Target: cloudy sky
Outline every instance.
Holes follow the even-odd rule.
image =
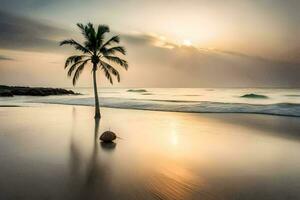
[[[109,25],[113,33],[121,36],[122,43],[127,49],[127,59],[130,65],[129,71],[121,71],[121,83],[115,84],[114,87],[300,87],[300,1],[295,0],[169,0],[32,0],[1,0],[0,15],[0,84],[46,86],[71,86],[71,82],[63,68],[65,58],[75,52],[65,47],[59,47],[58,42],[63,39],[74,38],[78,40],[82,39],[76,26],[78,22],[84,23],[105,24]],[[91,74],[89,69],[80,78],[78,86],[91,86]],[[99,81],[100,86],[110,86],[102,75]]]

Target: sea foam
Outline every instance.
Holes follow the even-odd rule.
[[[287,116],[300,117],[300,104],[290,103],[281,103],[261,105],[254,104],[238,103],[227,103],[204,101],[189,101],[153,100],[130,99],[126,98],[116,98],[109,97],[105,98],[100,98],[100,106],[105,107],[113,108],[134,109],[146,110],[161,111],[183,112],[200,113],[244,113],[263,114],[276,115]],[[71,98],[49,99],[37,100],[33,103],[45,103],[58,104],[73,105],[94,106],[94,98]]]

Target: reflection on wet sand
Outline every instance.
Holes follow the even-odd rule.
[[[259,199],[270,200],[300,199],[299,185],[300,179],[300,142],[291,138],[279,137],[278,135],[292,135],[300,130],[299,119],[290,120],[282,117],[258,116],[257,119],[266,119],[270,128],[266,129],[254,123],[243,125],[250,117],[246,115],[233,115],[191,114],[111,109],[102,109],[104,117],[99,121],[93,121],[93,108],[76,106],[50,106],[30,108],[0,108],[0,199],[23,199],[38,200],[42,199],[65,200],[79,200],[83,199],[92,200],[104,199],[137,200],[143,199],[150,200],[158,199],[171,200],[234,200],[238,199],[249,200],[255,200]],[[99,141],[99,134],[111,128],[121,139],[117,139],[115,143],[106,144]],[[235,119],[232,123],[228,118]]]
[[[84,161],[81,157],[82,153],[80,152],[80,148],[74,139],[75,130],[77,121],[76,118],[76,108],[74,107],[72,112],[73,116],[72,125],[70,149],[70,176],[71,180],[70,181],[71,185],[70,186],[72,197],[72,199],[96,199],[99,197],[105,197],[109,189],[106,185],[107,181],[106,177],[105,177],[109,170],[109,166],[104,163],[99,162],[98,158],[99,148],[99,133],[100,119],[95,119],[93,136],[94,134],[92,149],[89,159]],[[114,149],[116,145],[108,144],[113,146],[104,146],[103,149],[109,149],[110,151]]]
[[[109,143],[105,142],[100,142],[100,146],[103,150],[108,151],[112,151],[116,148],[117,144],[114,142],[107,142]]]
[[[203,180],[200,178],[194,177],[192,172],[188,169],[178,164],[170,162],[163,162],[165,166],[160,165],[159,171],[153,173],[150,177],[146,182],[146,186],[149,192],[157,199],[172,199],[176,200],[187,199],[197,199],[201,198],[210,199],[209,197],[214,195],[209,194],[201,190],[206,187]]]
[[[109,195],[110,186],[108,185],[109,181],[107,176],[109,173],[109,165],[98,160],[99,152],[99,147],[106,152],[113,152],[115,149],[117,144],[113,142],[109,143],[101,142],[99,140],[99,134],[100,120],[95,120],[94,132],[93,133],[94,137],[91,154],[88,162],[84,163],[85,162],[81,155],[80,148],[77,144],[74,138],[77,121],[76,118],[76,107],[73,107],[72,114],[72,126],[70,144],[70,186],[72,197],[72,199],[97,199],[101,197],[103,198],[108,194],[107,198],[112,196],[112,194],[119,194],[116,196],[122,195],[123,199],[172,199],[176,200],[187,199],[193,199],[200,195],[200,196],[211,196],[200,191],[199,191],[203,183],[200,183],[187,169],[169,161],[160,160],[158,164],[159,168],[152,166],[158,170],[151,174],[143,174],[142,181],[140,184],[132,183],[123,191],[113,191],[112,189]],[[171,139],[173,145],[176,145],[174,137],[176,137],[173,132],[173,136]],[[198,195],[191,195],[197,191],[198,191]]]

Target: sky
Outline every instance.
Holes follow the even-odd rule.
[[[73,38],[79,41],[83,40],[75,23],[84,23],[105,24],[109,25],[113,35],[120,35],[122,45],[126,47],[129,71],[120,70],[122,82],[113,84],[114,87],[300,87],[300,11],[300,1],[296,0],[163,0],[72,0],[1,0],[0,13],[0,84],[63,87],[72,86],[72,82],[64,69],[64,62],[67,57],[75,53],[71,48],[58,46],[59,41],[64,39]],[[77,87],[92,87],[91,71],[87,69],[80,78]],[[109,83],[99,70],[99,86],[108,87]]]

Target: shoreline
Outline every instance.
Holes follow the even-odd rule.
[[[202,114],[200,113],[207,114],[243,114],[258,115],[277,116],[283,117],[300,118],[300,116],[295,115],[291,115],[277,114],[269,113],[251,112],[212,112],[206,111],[208,112],[187,111],[180,111],[166,110],[160,109],[162,110],[156,109],[138,108],[128,108],[113,106],[100,106],[100,109],[103,108],[123,109],[128,110],[135,110],[148,111],[152,111],[176,113],[189,113],[198,114],[196,113]],[[31,102],[29,103],[36,104],[55,105],[74,106],[95,107],[93,105],[77,104],[74,103],[70,104],[66,103],[50,102],[41,102],[33,103],[35,102]],[[6,106],[9,107],[25,107],[27,106],[22,106],[15,105],[11,106]],[[5,106],[1,106],[0,104],[0,107],[7,107]]]
[[[173,112],[198,113],[238,113],[257,114],[281,116],[292,117],[300,117],[300,97],[296,96],[298,93],[294,91],[281,91],[277,92],[271,91],[254,91],[251,89],[230,91],[232,90],[217,91],[195,90],[191,89],[187,90],[173,89],[175,90],[154,89],[149,92],[153,93],[148,97],[136,92],[127,92],[127,89],[118,89],[112,88],[99,92],[99,97],[100,107],[127,109],[147,110]],[[20,105],[20,106],[33,103],[54,104],[71,105],[94,106],[95,102],[93,95],[92,90],[74,90],[84,95],[78,96],[57,96],[41,97],[19,96],[12,98],[0,98],[0,104],[11,105]],[[267,95],[270,98],[264,99],[240,98],[243,94],[253,94],[251,93]],[[291,97],[288,95],[294,95]]]
[[[131,113],[133,112],[154,114],[157,115],[163,114],[164,115],[170,115],[174,114],[177,115],[190,116],[194,116],[202,118],[207,118],[220,119],[220,120],[231,124],[240,125],[246,127],[255,128],[260,127],[261,130],[265,130],[273,132],[283,131],[288,130],[291,134],[285,135],[279,134],[275,134],[276,136],[286,138],[300,140],[300,134],[297,133],[300,131],[300,126],[299,127],[299,131],[296,131],[298,122],[300,124],[300,117],[288,116],[277,115],[256,113],[228,113],[230,112],[225,113],[201,112],[188,112],[166,111],[154,110],[136,109],[124,108],[104,107],[100,107],[101,112],[108,110],[114,112],[127,112]],[[88,105],[74,105],[68,104],[46,103],[35,103],[35,106],[0,106],[0,108],[32,108],[37,109],[46,110],[50,108],[61,108],[65,109],[70,108],[92,108],[93,111],[95,107]],[[284,121],[285,124],[291,124],[283,129],[271,128],[276,126],[276,124],[267,124],[273,120],[279,120]],[[91,113],[91,116],[94,116],[94,113]],[[101,120],[106,117],[102,117]]]

